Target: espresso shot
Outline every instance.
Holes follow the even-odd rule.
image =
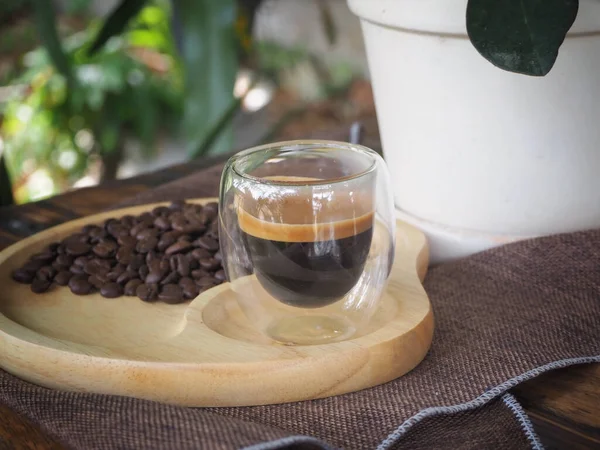
[[[320,308],[339,301],[355,286],[362,274],[371,247],[374,215],[371,209],[371,203],[365,196],[358,199],[344,194],[334,202],[315,199],[308,195],[280,199],[277,205],[264,205],[256,210],[265,211],[271,220],[259,219],[242,208],[238,209],[238,220],[243,236],[243,242],[252,261],[255,275],[265,290],[276,299],[290,306],[302,308]],[[315,217],[321,220],[314,223]]]

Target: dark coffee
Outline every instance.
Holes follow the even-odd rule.
[[[256,277],[267,292],[279,301],[292,306],[308,308],[316,308],[326,306],[343,298],[355,285],[362,274],[370,249],[373,232],[373,212],[368,212],[354,218],[356,211],[363,212],[370,207],[351,205],[352,213],[338,209],[329,208],[333,222],[311,223],[315,218],[324,219],[329,215],[327,211],[316,216],[312,211],[303,212],[310,203],[303,200],[297,202],[292,199],[280,205],[277,211],[278,218],[288,222],[278,223],[261,220],[241,210],[238,211],[238,218],[243,234],[244,241],[253,265]],[[334,220],[345,215],[351,219]]]

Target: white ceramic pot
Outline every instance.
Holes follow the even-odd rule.
[[[519,238],[600,227],[600,1],[581,0],[578,18],[560,50],[558,60],[550,73],[542,78],[523,76],[500,70],[480,56],[467,38],[465,18],[467,0],[348,0],[350,7],[361,19],[374,91],[384,154],[393,176],[395,200],[400,216],[424,229],[430,237],[433,263],[454,258]]]

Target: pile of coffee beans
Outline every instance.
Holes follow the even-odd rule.
[[[30,258],[23,266],[15,270],[12,275],[15,281],[31,285],[32,293],[42,293],[54,286],[68,286],[73,294],[82,295],[98,292],[104,297],[137,296],[146,302],[159,301],[174,304],[195,298],[199,294],[223,282],[226,278],[221,263],[218,238],[218,203],[209,203],[203,206],[179,201],[166,206],[160,206],[138,216],[128,215],[118,219],[113,217],[98,225],[86,225],[78,232],[50,245]]]

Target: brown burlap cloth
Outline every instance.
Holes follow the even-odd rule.
[[[434,342],[426,359],[408,375],[387,384],[359,392],[320,400],[269,406],[234,408],[186,408],[121,397],[60,392],[34,386],[0,371],[0,401],[39,424],[68,447],[83,449],[234,449],[252,445],[254,449],[305,448],[385,449],[390,448],[422,449],[443,448],[460,449],[542,448],[530,422],[515,398],[506,393],[508,389],[545,371],[570,365],[600,361],[600,231],[590,231],[525,241],[488,251],[431,269],[424,283],[435,312],[436,326]],[[196,174],[139,196],[132,203],[216,195],[219,168]]]

